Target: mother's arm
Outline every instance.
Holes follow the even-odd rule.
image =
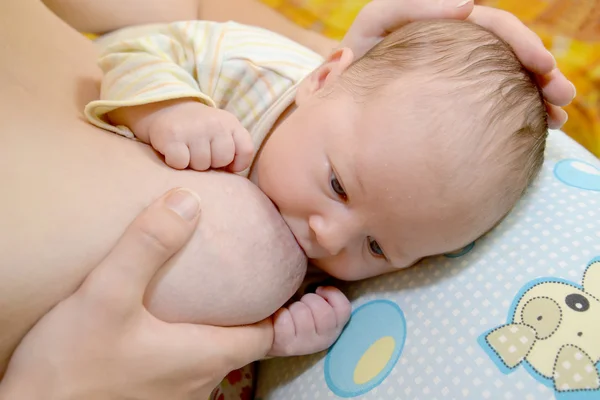
[[[290,21],[280,14],[259,0],[105,0],[101,1],[93,0],[43,0],[44,4],[63,20],[76,29],[82,32],[101,34],[127,26],[145,24],[171,22],[179,20],[193,20],[198,19],[216,21],[223,21],[234,20],[240,23],[259,26],[281,34],[325,56],[337,45],[337,41],[329,39],[315,32],[303,28]]]

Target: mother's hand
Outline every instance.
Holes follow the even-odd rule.
[[[155,399],[192,399],[207,398],[212,390],[228,372],[266,355],[273,343],[273,331],[270,319],[248,327],[223,328],[219,327],[165,323],[153,317],[144,307],[142,303],[146,287],[160,267],[188,241],[197,225],[200,213],[200,204],[196,195],[183,188],[170,192],[155,202],[140,214],[101,263],[94,269],[75,293],[60,303],[40,320],[25,337],[13,355],[4,379],[0,385],[0,398],[13,400],[37,398],[54,399],[119,399],[132,398]]]
[[[549,128],[559,129],[567,120],[567,113],[560,108],[571,102],[575,95],[575,88],[557,68],[554,58],[546,49],[538,36],[513,15],[505,11],[488,7],[474,6],[471,0],[372,0],[360,12],[342,42],[342,46],[351,48],[357,57],[362,56],[385,36],[404,25],[417,20],[434,19],[467,19],[493,32],[509,44],[524,66],[534,74],[543,92],[547,105]]]
[[[559,129],[568,119],[567,113],[561,108],[569,104],[577,94],[574,86],[560,71],[556,66],[556,62],[553,56],[544,46],[538,35],[524,25],[519,19],[509,12],[489,7],[475,6],[468,19],[469,20],[490,30],[509,44],[523,65],[534,74],[543,93],[546,103],[548,114],[548,124],[551,129]]]

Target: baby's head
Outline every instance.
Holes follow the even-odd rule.
[[[296,98],[296,107],[276,128],[261,150],[254,173],[259,186],[277,206],[300,244],[313,263],[332,275],[347,280],[361,279],[412,265],[421,258],[457,250],[487,232],[508,213],[540,170],[547,132],[546,111],[540,90],[508,46],[493,34],[471,23],[459,21],[430,21],[410,24],[390,35],[362,58],[355,60],[350,49],[339,50],[300,84]]]

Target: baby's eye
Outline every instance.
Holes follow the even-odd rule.
[[[372,254],[378,257],[385,257],[385,255],[383,251],[377,241],[370,237],[368,237],[369,249]]]
[[[334,172],[332,171],[330,179],[330,185],[333,191],[344,200],[348,199],[347,198],[346,192],[340,183]]]

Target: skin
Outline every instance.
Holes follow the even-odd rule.
[[[488,230],[507,213],[512,204],[503,200],[489,205],[484,193],[494,193],[503,173],[480,160],[466,162],[462,154],[475,154],[473,141],[466,135],[454,135],[452,142],[441,138],[449,135],[437,121],[468,121],[471,107],[454,108],[447,113],[447,100],[436,101],[431,94],[446,90],[438,82],[426,83],[416,75],[400,78],[370,98],[358,101],[340,85],[341,76],[354,60],[352,50],[344,49],[333,54],[327,62],[301,83],[293,106],[280,118],[280,122],[262,146],[249,176],[274,203],[312,263],[334,277],[346,280],[358,280],[406,268],[422,258],[455,250],[466,245]],[[468,189],[468,197],[459,182],[446,178],[445,170],[455,171],[455,176],[470,176],[473,168],[483,172],[488,179]],[[419,105],[425,102],[429,113],[438,117],[434,120],[423,118]],[[452,128],[460,130],[458,122]]]
[[[451,98],[440,94],[452,91],[452,86],[439,88],[440,82],[425,83],[419,74],[412,74],[395,82],[371,98],[358,101],[338,83],[355,58],[352,50],[345,48],[333,53],[325,63],[300,84],[294,105],[284,112],[275,128],[265,140],[249,177],[274,203],[312,264],[342,280],[358,280],[406,268],[422,258],[456,250],[471,242],[495,225],[514,203],[496,195],[498,201],[490,202],[484,194],[497,192],[498,182],[507,175],[478,159],[469,162],[465,154],[476,154],[473,137],[480,132],[467,125],[470,117],[466,111],[479,115],[478,108],[463,107],[444,113]],[[149,144],[165,156],[165,162],[173,168],[191,168],[202,171],[212,168],[226,168],[233,172],[245,170],[249,166],[252,155],[252,139],[239,121],[230,113],[186,98],[121,108],[107,114],[112,124],[127,126],[139,140]],[[331,288],[309,295],[274,315],[275,345],[270,355],[296,355],[319,351],[331,345],[348,319],[350,310],[349,302],[342,294]],[[482,171],[487,178],[484,184],[472,185],[467,192],[456,177],[446,178],[445,170],[452,170],[459,178],[471,177],[473,170]],[[449,122],[459,139],[447,142],[452,132],[445,132],[440,120]],[[423,103],[436,119],[423,118],[420,108]],[[114,38],[128,37],[129,31],[115,33]],[[103,45],[111,44],[111,38],[104,38]],[[461,131],[474,131],[470,135]]]
[[[359,54],[363,54],[389,33],[412,21],[436,18],[467,19],[492,31],[509,43],[525,66],[535,74],[543,89],[547,104],[550,128],[559,129],[569,117],[561,107],[569,104],[575,95],[575,88],[556,67],[555,59],[544,47],[539,37],[513,15],[502,10],[479,6],[474,7],[472,2],[465,3],[460,0],[426,1],[416,0],[372,0],[361,11],[342,41],[342,46],[349,47]],[[43,3],[67,23],[79,31],[101,34],[132,25],[171,22],[181,20],[202,19],[222,22],[233,20],[241,23],[260,26],[286,36],[326,57],[340,44],[312,31],[304,29],[294,24],[259,0],[109,0],[100,2],[93,0],[43,0]]]
[[[99,2],[95,0],[43,0],[44,4],[52,10],[62,19],[76,29],[82,32],[101,34],[128,26],[196,19],[201,19],[222,22],[233,20],[240,23],[259,26],[281,34],[321,54],[326,57],[339,43],[315,32],[301,28],[259,0],[120,0],[110,0]]]
[[[281,124],[265,142],[250,177],[276,205],[298,242],[313,264],[335,277],[346,280],[358,280],[409,267],[421,258],[455,250],[468,244],[495,225],[517,200],[506,201],[503,197],[490,205],[484,193],[494,193],[505,174],[482,162],[455,163],[456,154],[476,154],[473,143],[451,142],[452,148],[438,148],[443,141],[429,139],[428,131],[439,131],[444,124],[432,126],[410,117],[411,113],[399,116],[392,110],[385,112],[391,93],[383,97],[388,101],[377,105],[368,114],[363,107],[347,105],[350,96],[331,105],[319,103],[306,113],[302,105],[310,103],[309,98],[324,98],[323,93],[334,91],[336,80],[355,58],[351,50],[345,48],[333,53],[327,63],[301,84],[295,107],[280,119]],[[113,125],[125,125],[142,141],[151,145],[165,156],[165,162],[173,168],[190,168],[202,171],[212,168],[224,168],[235,173],[248,167],[253,152],[250,135],[231,114],[188,99],[178,99],[133,107],[123,107],[107,114]],[[286,333],[295,332],[296,353],[285,352],[291,347],[279,342],[276,331],[277,355],[302,354],[328,347],[339,333],[349,314],[349,303],[340,293],[324,298],[318,294],[275,315],[275,327]],[[471,176],[473,169],[486,171],[487,183],[469,188],[468,197],[459,182],[448,182],[442,178],[446,169],[452,169],[459,176]],[[412,105],[427,102],[429,108],[440,111],[447,109],[443,103],[434,108],[428,98],[421,99],[423,87],[406,90],[404,81],[396,93],[403,93],[403,97],[392,101],[410,111]],[[362,190],[349,196],[341,175],[350,175],[348,164],[355,165],[356,182],[376,182],[373,187],[360,183]],[[322,172],[312,163],[323,165],[329,170],[329,192],[340,206],[336,208],[324,201]],[[410,126],[421,142],[395,142],[397,137],[406,140],[407,133],[390,132],[389,126]],[[137,29],[110,34],[101,41],[103,45],[127,36],[140,34]],[[457,112],[446,116],[445,122],[457,120]],[[469,121],[470,115],[462,115],[458,120]],[[336,133],[338,129],[348,132],[348,137]],[[439,156],[448,153],[454,154],[453,159]],[[343,164],[341,169],[326,164]],[[316,159],[321,152],[325,160]],[[378,125],[377,134],[370,133]],[[343,160],[349,154],[353,160]],[[157,28],[141,27],[150,31]]]
[[[0,374],[4,370],[12,352],[29,329],[55,305],[75,291],[87,275],[115,243],[123,230],[148,203],[173,187],[188,187],[200,195],[206,215],[192,239],[157,277],[164,283],[152,282],[147,299],[151,312],[169,321],[185,317],[188,321],[227,325],[254,322],[267,317],[288,300],[302,280],[305,265],[304,257],[283,221],[265,195],[247,180],[231,174],[173,170],[166,165],[149,146],[102,132],[84,122],[80,113],[88,101],[98,97],[97,85],[102,75],[96,66],[97,52],[93,44],[71,29],[35,0],[0,3],[0,39],[2,47],[23,49],[0,63],[0,140],[5,151],[0,179],[6,186],[0,201],[0,216],[3,228],[0,233],[0,249],[4,262],[0,272]],[[252,250],[255,244],[268,250],[242,263],[229,262],[230,270],[214,269],[217,251],[202,243],[206,237],[221,245],[222,253],[233,257]],[[232,279],[222,280],[223,272]],[[254,278],[269,275],[269,280]],[[222,296],[235,292],[240,296]]]
[[[189,171],[174,171],[166,167],[149,146],[104,134],[83,122],[81,111],[86,103],[98,97],[97,84],[102,75],[96,66],[97,52],[93,45],[53,15],[36,0],[0,1],[0,42],[4,48],[19,48],[0,63],[0,129],[5,167],[0,172],[5,191],[0,201],[3,229],[0,233],[0,245],[6,267],[0,268],[0,324],[0,371],[4,369],[8,357],[30,327],[53,306],[73,293],[90,271],[109,250],[125,227],[146,204],[174,186],[190,187],[200,194],[204,204],[222,204],[209,191],[219,192],[216,178],[204,178],[206,182],[199,182],[197,174]],[[166,19],[192,19],[198,17],[195,0],[190,11],[175,16],[152,7],[134,7],[135,12],[123,13],[132,0],[108,3],[95,1],[49,0],[45,3],[51,7],[62,3],[68,23],[80,22],[80,30],[89,31],[90,24],[106,22],[118,16],[121,24],[135,23],[141,15],[145,22],[160,22]],[[569,103],[573,93],[566,82],[552,70],[552,60],[539,44],[531,46],[533,34],[517,23],[488,13],[487,19],[480,13],[480,21],[514,33],[512,45],[520,43],[517,53],[530,61],[526,65],[548,78],[545,93],[549,101],[557,105]],[[382,16],[391,20],[373,24],[368,38],[376,41],[390,29],[414,18],[444,16],[464,19],[471,7],[457,9],[453,4],[422,7],[420,2],[407,1],[400,3],[393,13],[376,12],[387,2],[380,0],[372,2],[364,18]],[[233,190],[256,198],[255,210],[263,209],[268,202],[240,180],[230,179],[226,184]],[[178,260],[184,267],[186,258],[192,268],[195,264],[193,238]],[[358,29],[352,28],[348,36],[349,43],[360,48]],[[242,22],[260,23],[262,14],[248,12]],[[253,287],[267,297],[275,287],[268,285],[263,288]],[[169,10],[179,10],[180,3],[169,2]],[[217,10],[220,2],[206,0]],[[94,18],[81,18],[87,10]],[[200,294],[196,289],[190,299]],[[162,3],[156,0],[143,5]]]
[[[274,203],[312,264],[333,276],[346,280],[358,280],[406,268],[421,258],[455,250],[464,246],[491,228],[513,205],[501,196],[489,206],[485,193],[495,193],[502,173],[479,160],[465,163],[464,154],[475,154],[473,136],[459,133],[471,127],[457,122],[449,123],[462,139],[449,142],[440,139],[450,133],[431,136],[445,125],[422,116],[419,107],[426,102],[428,111],[446,121],[470,121],[466,109],[478,115],[477,109],[464,107],[444,116],[449,96],[431,96],[434,84],[422,82],[418,74],[401,79],[366,101],[356,101],[349,92],[341,89],[339,80],[355,58],[352,50],[345,48],[331,54],[328,61],[300,84],[294,105],[281,116],[279,123],[265,140],[249,177]],[[188,99],[178,99],[130,107],[121,107],[107,115],[114,126],[125,125],[141,140],[165,155],[165,162],[175,168],[192,168],[200,171],[225,167],[234,172],[248,168],[252,154],[252,141],[249,134],[231,113]],[[340,293],[330,288],[307,296],[274,315],[275,347],[271,355],[296,355],[319,351],[331,345],[347,321],[350,311],[349,301]],[[447,183],[443,171],[452,169],[458,177],[470,177],[473,170],[484,171],[486,182],[466,191],[454,177]],[[448,92],[453,87],[437,88],[438,93]],[[411,127],[410,131],[398,131],[398,127]],[[128,30],[114,35],[127,36]],[[393,109],[400,103],[401,111]]]
[[[143,298],[149,283],[163,264],[191,239],[202,213],[198,196],[188,190],[176,189],[157,199],[130,224],[114,246],[72,295],[62,301],[40,320],[26,336],[12,358],[7,372],[0,385],[0,399],[47,399],[51,400],[74,399],[206,399],[217,384],[229,372],[265,355],[274,340],[270,319],[254,325],[228,328],[193,324],[170,324],[156,318],[144,307]]]

